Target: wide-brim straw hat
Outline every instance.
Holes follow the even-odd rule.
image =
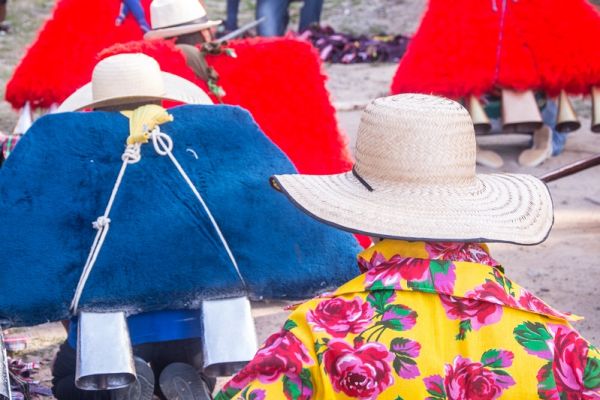
[[[273,186],[284,193],[298,207],[316,219],[344,230],[376,237],[411,240],[478,242],[506,242],[520,244],[536,244],[545,240],[553,224],[553,204],[548,190],[543,182],[533,176],[520,174],[475,174],[476,145],[473,124],[468,112],[457,102],[439,97],[417,94],[403,94],[377,99],[371,102],[363,113],[359,128],[356,147],[356,164],[351,172],[334,175],[277,175],[272,178]]]
[[[145,39],[174,37],[199,31],[220,25],[222,20],[210,20],[205,9],[198,0],[153,0],[150,6],[150,16],[152,29],[143,35]]]
[[[90,108],[96,108],[161,100],[168,100],[176,102],[191,104],[213,104],[212,100],[203,90],[193,83],[178,76],[161,71],[160,67],[156,60],[146,55],[139,53],[113,55],[102,60],[95,66],[92,75],[92,81],[74,92],[59,107],[57,112],[75,111]]]

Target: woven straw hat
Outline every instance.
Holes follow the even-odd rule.
[[[334,175],[277,175],[272,178],[273,186],[287,195],[291,201],[308,214],[321,221],[348,231],[378,237],[412,240],[484,242],[507,242],[521,244],[536,244],[545,240],[553,223],[553,207],[548,188],[534,176],[515,174],[475,174],[476,145],[473,124],[468,112],[458,103],[439,97],[416,94],[403,94],[373,100],[363,113],[358,133],[355,165],[352,172]]]
[[[139,53],[113,55],[102,60],[95,66],[92,75],[92,81],[71,94],[58,108],[57,112],[74,111],[89,108],[94,108],[158,100],[170,100],[183,103],[194,104],[214,104],[204,91],[193,83],[178,76],[161,71],[157,61],[146,55]]]
[[[147,39],[156,38],[164,38],[177,36],[200,31],[221,24],[222,20],[209,20],[205,9],[202,5],[199,0],[153,0],[150,6],[150,14],[152,30],[148,31],[143,37]]]

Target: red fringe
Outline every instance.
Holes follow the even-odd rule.
[[[453,98],[487,93],[496,87],[506,87],[521,90],[529,89],[542,90],[551,95],[557,95],[563,89],[572,94],[589,93],[591,85],[600,85],[600,54],[598,42],[600,37],[600,13],[585,0],[505,0],[507,5],[503,28],[500,32],[502,0],[430,0],[429,7],[398,68],[391,87],[392,93],[414,92],[439,94]],[[497,4],[498,10],[494,12],[493,3]]]

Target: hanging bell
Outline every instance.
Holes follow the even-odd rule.
[[[541,115],[534,95],[532,91],[517,92],[510,90],[502,89],[502,105],[503,131],[510,133],[532,133],[536,130],[542,127],[543,123]]]
[[[203,352],[204,374],[212,377],[233,375],[241,370],[254,356],[258,348],[255,326],[251,313],[250,303],[247,296],[227,299],[203,301],[202,306],[203,328],[204,335],[203,346]]]
[[[29,102],[26,102],[24,106],[21,109],[19,113],[19,117],[15,126],[13,130],[13,135],[20,135],[24,134],[30,128],[33,123],[33,116],[30,104]]]
[[[581,123],[578,119],[571,102],[568,96],[565,91],[561,91],[559,98],[558,111],[557,115],[556,128],[557,131],[566,133],[571,132],[577,130],[581,127]]]
[[[0,326],[0,400],[11,400],[11,390],[9,374],[8,359],[5,346],[2,332],[2,328]]]
[[[591,128],[592,132],[596,133],[600,133],[600,87],[593,86],[592,91],[592,124]]]
[[[79,317],[75,384],[79,389],[92,391],[99,390],[111,390],[125,387],[136,381],[136,375],[132,350],[126,319],[124,312],[103,313],[81,312]]]
[[[474,96],[470,94],[467,104],[467,108],[471,116],[476,134],[485,134],[490,132],[492,127],[489,119],[482,105],[478,99]]]

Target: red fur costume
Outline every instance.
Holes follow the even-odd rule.
[[[326,174],[350,170],[351,159],[347,150],[346,139],[339,131],[335,117],[335,111],[330,102],[318,56],[309,43],[291,39],[256,39],[231,43],[238,53],[237,59],[220,56],[212,57],[209,61],[221,75],[220,83],[227,92],[224,102],[239,105],[249,110],[267,135],[287,154],[301,173]],[[41,29],[36,40],[24,56],[7,85],[6,98],[15,108],[21,108],[27,101],[35,108],[47,108],[54,104],[59,104],[75,90],[89,81],[91,73],[101,51],[112,45],[138,40],[124,47],[116,47],[106,53],[143,51],[158,59],[163,69],[194,81],[206,89],[205,85],[197,80],[186,65],[182,55],[170,42],[160,41],[149,44],[142,41],[142,32],[130,15],[120,27],[115,26],[115,19],[119,12],[120,0],[58,0],[51,17]],[[141,0],[147,11],[150,0]]]
[[[351,165],[344,136],[339,133],[334,110],[325,87],[325,80],[317,54],[309,43],[294,39],[266,38],[233,41],[228,47],[235,49],[238,58],[232,58],[225,55],[207,56],[207,62],[220,74],[219,85],[227,92],[222,101],[228,104],[239,105],[250,111],[260,127],[292,160],[300,172],[312,174],[325,174],[348,171]],[[100,58],[121,53],[142,52],[157,60],[163,71],[172,73],[194,82],[208,92],[208,87],[203,81],[196,78],[192,70],[187,66],[183,53],[169,40],[158,40],[132,42],[116,45],[100,53]]]
[[[563,89],[572,94],[589,93],[591,85],[600,85],[600,13],[586,0],[430,0],[429,7],[398,68],[392,84],[391,93],[414,92],[433,93],[455,98],[462,97],[470,94],[479,95],[490,92],[496,86],[518,90],[537,89],[554,96]]]

